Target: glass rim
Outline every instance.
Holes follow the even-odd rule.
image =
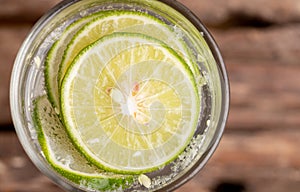
[[[20,142],[29,157],[40,171],[52,179],[53,181],[66,190],[74,190],[73,186],[69,186],[68,182],[64,181],[63,177],[53,172],[49,165],[45,165],[43,160],[35,149],[29,138],[28,134],[25,129],[22,111],[23,103],[22,105],[21,82],[24,77],[22,73],[26,59],[26,54],[33,40],[38,36],[39,32],[43,30],[43,27],[47,24],[54,18],[56,13],[63,11],[66,8],[75,3],[82,1],[83,0],[66,0],[59,3],[40,18],[35,25],[34,25],[20,48],[15,60],[11,77],[10,86],[10,105],[12,118],[15,129]],[[208,148],[199,160],[184,174],[178,179],[174,181],[170,184],[158,190],[159,191],[173,191],[191,179],[204,167],[215,151],[220,141],[224,131],[229,112],[230,94],[230,89],[228,76],[225,64],[218,46],[213,37],[198,17],[188,8],[180,2],[172,0],[153,0],[162,2],[176,10],[189,20],[198,30],[199,32],[203,33],[204,38],[210,49],[216,62],[220,78],[221,92],[221,109],[216,130]],[[56,179],[58,175],[60,179]]]

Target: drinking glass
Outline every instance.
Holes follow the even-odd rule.
[[[23,147],[30,158],[39,170],[54,181],[59,186],[68,191],[85,191],[88,190],[70,181],[59,174],[50,166],[44,156],[37,138],[37,133],[34,125],[32,116],[34,99],[45,94],[44,73],[44,64],[47,53],[51,47],[69,25],[81,18],[94,13],[109,10],[127,10],[143,12],[158,18],[177,31],[178,38],[183,39],[188,46],[188,48],[192,54],[191,59],[197,63],[197,68],[201,75],[201,79],[197,82],[201,88],[201,107],[200,111],[201,115],[197,125],[197,129],[193,137],[183,153],[178,156],[175,160],[163,168],[146,174],[151,180],[151,189],[146,189],[137,182],[123,191],[172,191],[184,184],[194,176],[202,169],[214,152],[218,145],[224,130],[229,108],[229,85],[225,66],[220,52],[217,45],[212,36],[200,20],[186,7],[175,0],[65,0],[60,3],[43,16],[34,26],[21,47],[15,61],[11,79],[10,96],[10,100],[13,122],[19,139]]]

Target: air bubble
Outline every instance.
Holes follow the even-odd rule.
[[[211,122],[208,118],[208,120],[206,122],[207,127],[209,127]]]
[[[54,110],[57,115],[61,114],[60,113],[59,109],[56,107],[55,106]]]
[[[34,58],[34,62],[37,69],[40,69],[41,65],[41,60],[39,56],[37,56]]]
[[[84,10],[82,11],[78,14],[82,17],[84,17],[89,14],[87,10]]]
[[[200,62],[205,62],[205,58],[200,54],[197,54],[197,61]]]

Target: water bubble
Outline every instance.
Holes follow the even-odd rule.
[[[37,57],[34,57],[34,62],[37,69],[39,69],[41,65],[41,60],[39,56],[35,56]]]
[[[90,13],[86,10],[81,11],[79,14],[81,17],[84,17]]]
[[[207,127],[209,127],[211,122],[208,118],[208,120],[206,122]]]

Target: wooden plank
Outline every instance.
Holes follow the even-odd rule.
[[[0,125],[6,125],[11,123],[10,109],[9,104],[9,91],[10,77],[13,66],[14,60],[18,51],[18,50],[30,29],[31,25],[13,25],[15,26],[0,25],[0,74],[1,72],[0,79],[0,104],[1,108],[0,113]]]
[[[225,165],[229,167],[235,166],[242,167],[244,166],[255,167],[259,169],[264,168],[292,169],[300,171],[300,155],[299,151],[300,141],[300,129],[296,130],[290,131],[273,130],[258,132],[259,133],[239,134],[240,133],[225,134],[216,153],[212,162],[220,166]],[[300,180],[300,175],[293,179]]]
[[[299,97],[300,89],[299,85],[300,79],[300,66],[292,65],[281,65],[279,64],[250,61],[241,64],[240,61],[228,60],[228,70],[231,88],[231,106],[228,124],[228,128],[237,129],[246,129],[253,130],[270,129],[268,130],[279,129],[287,130],[290,129],[298,129],[300,126],[300,102]]]
[[[14,192],[20,191],[25,192],[38,192],[42,191],[49,192],[58,191],[56,192],[63,191],[51,182],[52,181],[39,172],[29,159],[25,154],[16,136],[13,132],[0,132],[0,191],[5,192],[7,191]]]
[[[175,192],[213,192],[228,191],[263,192],[267,191],[278,192],[286,191],[293,192],[298,192],[300,188],[300,155],[298,147],[300,143],[300,119],[299,80],[300,68],[300,21],[300,0],[251,0],[230,0],[226,1],[220,0],[203,1],[193,0],[179,0],[194,11],[204,23],[208,26],[220,47],[228,69],[231,87],[231,109],[225,134],[216,152],[205,168],[190,181]],[[0,0],[0,107],[0,125],[10,124],[11,120],[9,111],[8,92],[10,73],[15,56],[20,45],[33,23],[43,14],[61,0],[31,0],[25,3],[21,0]],[[40,173],[27,157],[13,132],[0,132],[0,191],[22,192],[63,191],[55,185],[46,177]]]
[[[236,134],[232,133],[224,135],[218,148],[206,167],[190,181],[175,192],[211,192],[221,186],[231,188],[240,185],[244,187],[248,191],[262,192],[266,191],[279,192],[285,191],[294,192],[298,192],[300,185],[300,154],[298,148],[300,145],[300,130],[296,130],[288,132],[271,131],[249,134]],[[47,178],[40,173],[31,163],[21,147],[14,133],[7,132],[0,134],[0,191],[9,191],[38,192],[42,189],[46,191],[62,191]]]
[[[62,0],[30,0],[30,2],[25,2],[22,0],[1,0],[0,3],[1,3],[0,10],[0,23],[3,22],[7,23],[16,22],[31,22],[31,23],[37,20],[46,12],[59,2]]]
[[[211,0],[207,1],[185,0],[178,0],[191,9],[206,25],[217,27],[231,27],[244,26],[253,25],[258,27],[271,25],[274,24],[279,24],[296,22],[300,22],[300,11],[299,13],[300,2],[297,0],[287,0],[283,1],[279,0],[250,0],[252,1],[244,0]]]
[[[299,65],[300,51],[300,44],[295,42],[300,42],[300,21],[299,23],[291,25],[268,27],[270,28],[238,28],[227,30],[213,29],[212,27],[211,31],[217,42],[220,48],[225,59],[233,60],[234,59],[240,62],[240,65],[246,65],[250,62],[247,61],[260,62],[269,62],[270,65]],[[227,62],[228,66],[231,64]]]
[[[186,192],[197,191],[210,192],[223,185],[223,191],[234,191],[234,187],[242,187],[247,192],[263,192],[267,191],[278,192],[286,191],[293,192],[298,192],[300,188],[300,155],[299,151],[300,141],[300,130],[288,132],[276,131],[267,131],[262,133],[246,134],[225,134],[216,152],[205,168],[193,179],[176,192]]]
[[[299,4],[300,4],[298,0],[287,0],[283,1],[279,0],[254,0],[250,1],[244,0],[228,0],[226,1],[220,0],[200,1],[188,0],[178,0],[195,12],[206,24],[216,26],[232,24],[233,23],[241,25],[245,25],[246,22],[256,21],[263,20],[266,22],[275,23],[283,23],[299,21],[300,19]],[[30,0],[30,3],[25,3],[21,0],[1,0],[0,13],[0,21],[35,21],[42,15],[61,0]]]
[[[300,81],[300,62],[300,44],[296,43],[300,41],[300,24],[296,25],[288,25],[284,27],[273,27],[262,30],[253,28],[224,30],[211,30],[218,43],[225,59],[231,86],[231,107],[228,124],[229,128],[243,129],[248,128],[252,130],[257,129],[263,129],[296,128],[300,127],[300,122],[299,118],[300,112],[300,103],[299,99],[300,88],[298,84]]]
[[[299,170],[292,169],[272,168],[263,168],[249,167],[237,166],[227,167],[211,164],[209,163],[198,175],[175,192],[269,192],[267,191],[276,192],[282,192],[286,191],[293,192],[299,192],[300,185],[299,174]]]

